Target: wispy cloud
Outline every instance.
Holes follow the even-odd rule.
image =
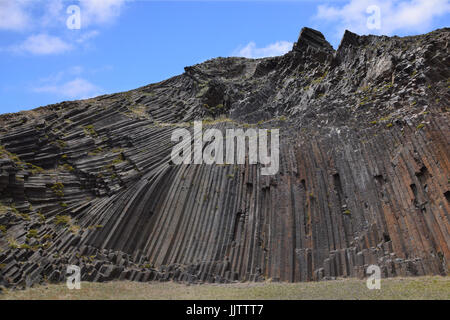
[[[28,2],[21,0],[0,0],[0,29],[7,30],[11,30],[18,31],[23,30],[28,27],[28,24],[30,20],[30,17],[26,9]]]
[[[86,27],[94,25],[102,25],[111,23],[121,14],[126,2],[132,0],[80,0],[73,3],[62,0],[0,0],[0,29],[11,30],[22,30],[28,27],[47,27],[57,25],[64,25],[68,16],[66,10],[68,6],[72,4],[79,5],[82,23],[82,27]]]
[[[77,65],[76,66],[72,66],[66,69],[49,75],[41,78],[39,80],[39,86],[37,87],[46,86],[53,86],[58,83],[63,82],[69,79],[69,78],[78,77],[82,75],[85,71],[85,70],[86,69],[81,66]]]
[[[74,47],[71,44],[67,43],[58,37],[47,35],[49,34],[42,34],[32,35],[25,39],[22,43],[10,46],[7,50],[17,53],[27,53],[39,55],[57,54],[69,51]]]
[[[114,21],[120,14],[123,8],[126,1],[124,0],[80,0],[81,14],[81,20],[83,26],[88,26],[94,24],[100,25],[103,24],[108,24]]]
[[[65,53],[72,50],[77,47],[86,46],[85,44],[100,34],[96,29],[82,34],[77,38],[71,42],[63,40],[61,37],[54,36],[44,33],[28,36],[23,42],[6,47],[0,49],[0,51],[6,51],[18,54],[48,55],[50,55]]]
[[[84,99],[96,96],[101,94],[102,90],[94,84],[83,78],[78,77],[70,81],[64,83],[51,85],[46,85],[38,87],[33,88],[33,91],[37,93],[49,93],[54,94],[59,97],[73,99]]]
[[[317,12],[315,19],[319,25],[326,23],[332,23],[336,30],[338,36],[342,36],[342,32],[346,29],[361,34],[379,34],[392,35],[396,32],[426,32],[432,27],[432,23],[434,18],[450,13],[450,4],[449,0],[403,0],[399,1],[395,0],[350,0],[346,4],[318,5]],[[380,29],[369,29],[367,25],[367,18],[371,15],[365,11],[368,7],[374,5],[380,7]]]
[[[234,55],[249,58],[257,58],[277,56],[282,55],[286,53],[292,49],[293,43],[286,41],[279,41],[274,43],[270,44],[265,47],[258,48],[254,42],[248,43],[245,47],[235,50]]]
[[[84,99],[100,95],[104,93],[103,89],[93,83],[88,79],[100,69],[91,69],[93,68],[86,69],[82,66],[76,65],[52,74],[38,80],[38,81],[31,89],[32,92],[37,93],[41,93],[54,94],[57,98],[80,99]],[[105,68],[110,69],[110,66],[107,66],[101,69],[102,71]]]
[[[100,34],[99,31],[95,30],[91,30],[93,31],[89,31],[81,35],[76,41],[78,43],[83,43],[96,37]]]
[[[43,10],[42,15],[37,14],[35,10],[34,20],[39,26],[43,28],[55,26],[63,26],[67,18],[67,15],[65,15],[65,8],[68,4],[62,0],[47,0],[43,2],[38,0],[30,1],[35,3],[36,6],[38,3]]]
[[[67,52],[77,47],[89,47],[90,42],[101,33],[99,30],[93,30],[112,23],[119,17],[125,5],[125,2],[131,0],[80,0],[73,3],[62,0],[0,0],[0,30],[33,32],[33,34],[26,33],[27,37],[22,43],[14,44],[0,48],[2,52],[26,53],[39,55],[56,54]],[[80,5],[80,10],[81,30],[74,31],[70,33],[66,33],[66,22],[69,17],[67,10],[68,6],[73,4]]]

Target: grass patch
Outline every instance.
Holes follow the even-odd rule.
[[[97,134],[93,126],[94,125],[85,125],[87,126],[83,126],[83,130],[85,134],[85,135],[93,137],[97,137]]]
[[[345,300],[411,300],[415,299],[424,300],[434,299],[445,300],[450,299],[450,277],[429,276],[424,277],[381,279],[381,290],[369,290],[366,286],[366,280],[352,279],[341,279],[330,281],[291,283],[273,283],[269,282],[257,283],[211,284],[194,285],[188,286],[184,284],[169,282],[149,282],[145,283],[125,281],[118,281],[103,283],[92,283],[82,282],[80,290],[69,290],[65,283],[55,285],[37,286],[24,290],[9,290],[4,294],[0,295],[0,299],[18,299],[77,300],[81,299],[92,300],[107,300],[111,299],[126,300],[132,299],[155,300],[209,300],[213,299],[248,300],[313,300],[322,299]]]
[[[20,248],[19,247],[19,245],[17,241],[13,238],[8,238],[7,240],[9,248],[14,249]]]
[[[39,238],[38,235],[38,231],[35,229],[31,229],[27,232],[29,233],[25,236],[29,239],[32,238],[38,239]]]
[[[66,227],[70,225],[71,221],[71,217],[66,215],[57,215],[56,217],[55,215],[54,224],[57,225],[61,225]]]
[[[51,188],[54,193],[59,197],[63,197],[64,195],[64,185],[60,182],[56,182]]]
[[[59,170],[67,171],[71,172],[75,170],[72,166],[68,164],[65,164],[59,167],[61,169]]]
[[[8,212],[8,207],[4,205],[0,202],[0,215],[2,214],[6,214],[4,213]]]

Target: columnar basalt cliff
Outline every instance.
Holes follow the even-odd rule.
[[[301,281],[363,276],[367,265],[380,265],[383,277],[448,273],[450,258],[450,165],[449,148],[450,28],[442,29],[423,35],[407,37],[362,36],[346,31],[338,49],[334,50],[320,32],[304,27],[292,50],[283,56],[263,59],[219,58],[186,68],[182,75],[134,90],[80,101],[65,102],[19,113],[0,115],[0,284],[9,287],[29,286],[35,283],[65,280],[67,264],[79,265],[84,281],[103,281],[121,279],[140,281],[165,280],[223,282],[238,281]],[[192,130],[193,121],[202,119],[205,128],[280,128],[280,171],[274,176],[261,176],[260,165],[174,165],[171,161],[171,132],[180,127]]]

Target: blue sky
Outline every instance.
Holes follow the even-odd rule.
[[[266,1],[166,1],[86,0],[76,1],[54,0],[0,0],[0,113],[15,112],[62,101],[86,98],[102,94],[128,90],[163,80],[183,72],[183,68],[214,57],[239,56],[254,57],[280,55],[290,50],[302,27],[307,26],[320,30],[336,49],[345,28],[360,34],[409,35],[428,32],[437,28],[448,27],[450,20],[450,0],[380,0],[316,1],[312,0]],[[69,29],[66,22],[74,11],[67,12],[67,8],[75,4],[80,10],[80,29]],[[375,5],[378,11],[368,8]]]

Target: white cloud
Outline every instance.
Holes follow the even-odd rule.
[[[72,45],[65,42],[58,37],[48,35],[44,33],[43,34],[31,35],[21,43],[13,46],[9,47],[9,50],[16,53],[29,53],[39,55],[57,54],[62,53],[68,51],[72,49]]]
[[[44,9],[43,15],[37,19],[42,27],[47,27],[56,25],[64,26],[68,15],[65,14],[65,8],[71,3],[64,3],[63,0],[46,0],[42,6]],[[37,3],[36,0],[33,2]]]
[[[33,88],[33,91],[39,93],[49,93],[54,94],[60,97],[74,99],[85,99],[99,95],[103,92],[101,89],[87,80],[79,77],[78,77],[73,80],[60,84],[47,85]]]
[[[325,5],[319,5],[315,18],[319,24],[330,22],[334,23],[335,29],[339,36],[342,36],[342,32],[346,29],[359,34],[379,34],[392,35],[396,32],[416,32],[421,33],[429,31],[432,26],[433,18],[450,13],[450,5],[449,0],[352,0],[343,6]],[[366,9],[374,4],[380,8],[381,29],[369,29],[367,26],[367,19],[372,14],[366,13]]]
[[[28,37],[21,43],[16,44],[8,47],[0,48],[0,51],[7,51],[15,53],[23,54],[25,53],[37,55],[42,55],[59,54],[67,52],[73,49],[77,46],[86,46],[86,43],[99,35],[99,31],[93,30],[85,33],[81,34],[78,38],[74,39],[74,45],[61,39],[61,38],[44,33],[32,35]]]
[[[81,23],[81,29],[94,25],[99,26],[113,22],[121,13],[125,5],[125,1],[133,1],[131,0],[82,0],[76,1],[54,0],[0,0],[0,29],[18,31],[26,29],[38,28],[45,29],[51,27],[66,27],[66,21],[69,16],[66,11],[67,7],[72,4],[80,5]]]
[[[76,41],[76,42],[81,43],[83,43],[98,36],[99,34],[100,33],[96,30],[91,30],[93,31],[90,31],[81,35]]]
[[[39,87],[55,86],[58,83],[64,82],[66,80],[75,76],[78,77],[83,73],[85,72],[85,69],[81,66],[72,66],[64,70],[54,73],[51,74],[45,77],[40,78],[39,81],[40,84]]]
[[[104,24],[110,23],[119,16],[126,0],[80,0],[81,14],[81,19],[82,27],[87,26],[93,24]]]
[[[28,26],[30,18],[26,10],[27,1],[19,0],[0,0],[0,29],[11,30],[16,31],[26,29]]]
[[[235,55],[244,57],[249,58],[257,58],[277,56],[282,55],[286,53],[292,49],[293,43],[286,41],[279,41],[265,46],[267,47],[258,48],[254,42],[250,42],[244,47],[235,51]]]
[[[84,99],[100,95],[105,91],[86,79],[86,75],[97,73],[90,68],[86,70],[83,66],[75,65],[68,68],[52,74],[44,78],[39,79],[36,85],[31,88],[31,91],[38,93],[43,93],[52,94],[59,98],[78,99]]]
[[[131,0],[80,0],[73,3],[62,0],[0,0],[0,30],[19,31],[28,31],[33,30],[33,34],[30,35],[21,43],[0,47],[0,52],[26,53],[30,54],[41,55],[57,54],[67,52],[77,47],[82,47],[87,49],[91,47],[91,41],[101,33],[97,30],[92,30],[93,25],[100,27],[112,23],[121,13],[124,7],[126,1],[133,1]],[[81,23],[81,29],[74,32],[67,33],[66,22],[69,16],[66,10],[70,4],[75,4],[80,6]],[[51,29],[53,35],[49,35]]]

